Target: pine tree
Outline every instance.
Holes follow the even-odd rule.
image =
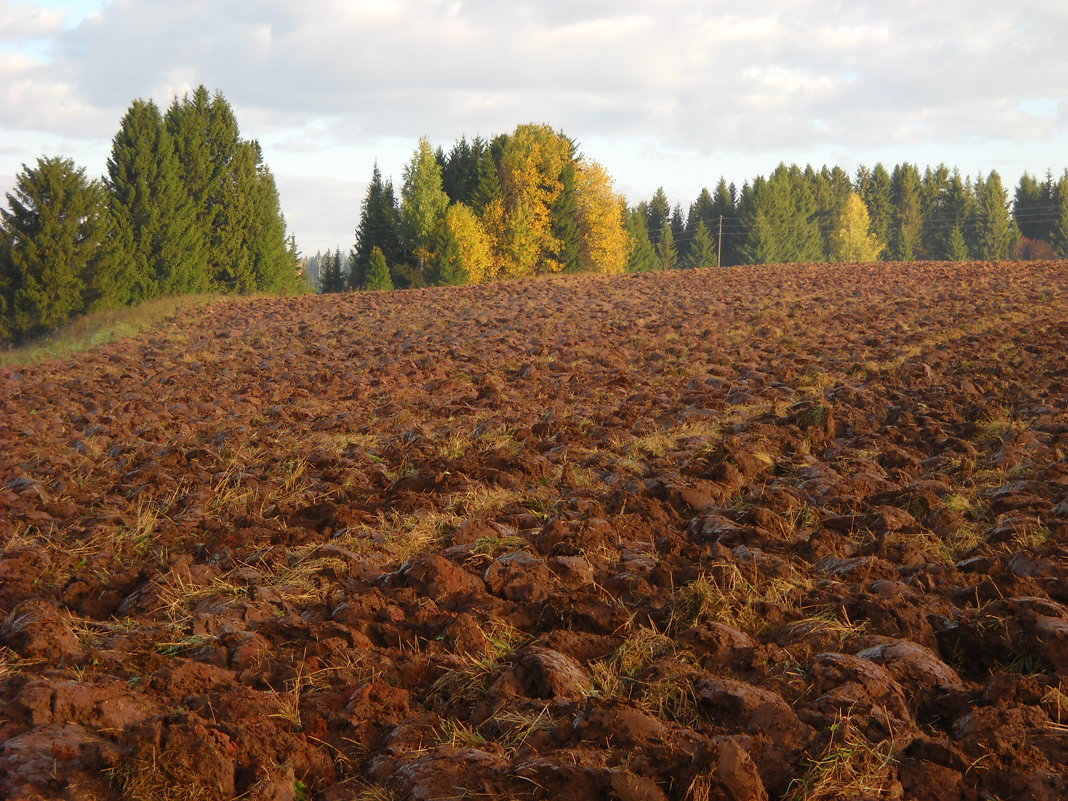
[[[754,181],[751,191],[752,200],[746,223],[748,238],[746,245],[746,255],[750,263],[790,263],[820,261],[824,255],[824,245],[817,218],[817,206],[809,182],[797,166],[780,164],[768,179]]]
[[[444,161],[442,168],[442,181],[444,190],[452,202],[459,202],[471,206],[479,181],[479,165],[486,146],[481,138],[476,137],[469,143],[464,136],[454,144]]]
[[[717,262],[715,245],[703,219],[699,219],[696,224],[690,249],[682,265],[691,269],[715,266]]]
[[[69,158],[39,158],[34,168],[24,168],[17,176],[13,192],[7,194],[9,210],[0,209],[0,273],[5,294],[4,302],[6,321],[3,327],[14,337],[34,336],[57,327],[90,307],[99,275],[113,273],[116,267],[105,262],[115,254],[107,243],[110,226],[104,190],[99,182],[87,180],[83,169],[77,168]]]
[[[997,171],[992,171],[985,180],[981,176],[975,183],[975,200],[967,228],[971,235],[969,250],[973,258],[984,260],[1003,260],[1008,258],[1014,239],[1012,223],[1009,215],[1007,195]]]
[[[433,249],[450,199],[442,187],[442,170],[426,137],[420,139],[419,144],[404,172],[404,182],[401,193],[400,223],[403,242],[406,248],[414,254],[419,273],[422,274],[433,257]]]
[[[945,237],[945,241],[943,253],[943,260],[950,261],[966,261],[969,257],[969,253],[966,241],[960,226],[955,224],[950,230],[949,234]]]
[[[498,162],[491,148],[487,147],[482,152],[477,163],[476,183],[472,198],[472,207],[479,215],[491,203],[501,198],[501,187]]]
[[[872,262],[877,260],[885,247],[870,230],[870,219],[864,202],[857,193],[850,193],[839,215],[836,229],[831,238],[831,260],[841,262]]]
[[[170,135],[158,107],[151,101],[135,100],[127,111],[113,140],[112,150],[107,164],[111,211],[122,252],[122,259],[130,273],[124,282],[130,287],[121,301],[139,301],[152,297],[202,291],[208,287],[209,282],[205,267],[204,234],[198,223],[196,210],[182,177],[180,164]]]
[[[581,237],[579,218],[579,198],[576,189],[576,167],[573,156],[565,166],[560,175],[561,186],[560,191],[551,209],[552,234],[560,246],[553,256],[562,266],[562,272],[575,273],[588,268],[587,264],[580,263]]]
[[[664,222],[670,219],[671,207],[663,187],[658,187],[652,198],[646,205],[648,235],[654,245],[659,245]]]
[[[1046,181],[1042,182],[1025,172],[1021,178],[1015,191],[1013,207],[1013,216],[1022,236],[1032,240],[1050,241],[1054,223],[1055,191],[1052,176],[1048,176]]]
[[[658,269],[659,261],[655,248],[648,235],[646,212],[642,208],[628,209],[624,219],[625,227],[630,239],[626,269],[627,273],[642,272]]]
[[[396,264],[401,258],[402,250],[399,235],[399,216],[391,183],[383,181],[377,161],[373,169],[372,177],[362,204],[360,218],[355,235],[356,241],[349,263],[350,288],[365,288],[370,266],[371,255],[375,247],[380,249],[388,263]]]
[[[662,222],[659,239],[659,243],[656,246],[658,261],[658,269],[663,270],[668,270],[675,269],[678,264],[678,255],[670,219],[666,219]]]
[[[897,261],[910,261],[920,257],[922,244],[923,218],[919,170],[913,165],[905,163],[895,166],[891,177],[892,205],[891,227],[887,255],[888,260]]]
[[[394,288],[389,268],[381,248],[375,247],[372,250],[366,284],[363,288],[371,291],[383,290],[388,291]]]
[[[323,259],[320,275],[320,293],[336,293],[344,291],[346,287],[346,282],[342,272],[342,259],[340,249],[336,249],[332,253],[328,252]]]
[[[1054,222],[1051,228],[1050,237],[1050,243],[1061,258],[1068,258],[1068,171],[1067,169],[1060,179],[1054,186],[1053,192],[1054,208]]]

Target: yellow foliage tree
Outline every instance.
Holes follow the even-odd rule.
[[[436,253],[437,282],[445,285],[474,284],[482,283],[495,277],[497,266],[494,262],[490,239],[477,215],[466,205],[458,202],[451,205],[445,214]]]
[[[613,191],[613,181],[601,165],[591,161],[582,160],[577,164],[576,179],[576,193],[578,198],[580,238],[580,259],[584,270],[609,274],[622,274],[625,270],[631,244],[629,235],[624,225],[625,200]]]
[[[857,193],[851,193],[843,206],[836,229],[831,238],[831,253],[833,261],[844,262],[870,262],[878,260],[885,247],[870,230],[870,219],[867,206]]]
[[[500,233],[503,237],[502,250],[506,257],[505,271],[510,275],[521,276],[549,272],[559,272],[563,266],[552,254],[558,253],[560,244],[552,232],[552,206],[562,189],[561,173],[572,158],[573,144],[564,136],[555,132],[547,125],[524,124],[519,126],[508,140],[501,158],[501,184],[503,207],[503,218]]]

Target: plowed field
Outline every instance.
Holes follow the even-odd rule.
[[[0,797],[16,799],[324,799],[522,799],[652,801],[875,799],[974,801],[1068,798],[1068,262],[733,268],[610,278],[578,276],[468,288],[223,302],[69,361],[0,370]]]

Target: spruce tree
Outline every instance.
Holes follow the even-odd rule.
[[[744,240],[739,213],[737,207],[738,200],[734,185],[728,183],[721,177],[713,194],[712,218],[709,222],[709,229],[718,242],[721,224],[723,233],[720,263],[726,265],[740,264],[742,260],[740,250]]]
[[[1021,178],[1015,191],[1013,207],[1013,216],[1022,236],[1033,240],[1050,241],[1054,223],[1054,183],[1050,175],[1045,182],[1039,182],[1037,178],[1025,172]]]
[[[104,190],[99,182],[87,180],[83,169],[77,168],[69,158],[39,158],[34,168],[25,167],[17,176],[13,192],[7,194],[9,209],[0,209],[0,273],[5,293],[6,330],[16,338],[38,335],[61,325],[103,299],[94,297],[94,286],[103,286],[98,276],[113,274],[116,266],[105,261],[115,256],[108,244],[110,225]]]
[[[488,205],[501,198],[502,192],[499,171],[499,160],[494,155],[492,148],[486,147],[479,156],[476,171],[476,182],[472,197],[472,208],[480,215]]]
[[[256,158],[255,174],[250,185],[242,192],[251,201],[253,216],[247,240],[252,260],[255,289],[273,293],[294,293],[301,289],[295,257],[291,250],[274,176],[263,162],[261,150],[256,142],[252,142]]]
[[[664,222],[670,219],[671,207],[663,187],[658,187],[652,198],[647,204],[647,228],[649,237],[654,245],[659,245]]]
[[[975,183],[975,200],[967,227],[971,237],[969,251],[972,257],[981,260],[1002,260],[1007,259],[1014,240],[1012,223],[1008,211],[1007,195],[997,171],[992,171],[984,180],[981,176]]]
[[[751,191],[752,199],[746,222],[747,233],[746,256],[750,263],[781,263],[814,262],[823,259],[825,251],[817,215],[816,201],[809,181],[797,166],[780,164],[767,180],[755,180]]]
[[[683,263],[685,267],[692,269],[715,266],[717,262],[715,245],[703,219],[699,219],[696,224],[690,249]]]
[[[130,290],[126,299],[136,302],[152,297],[204,291],[209,283],[205,270],[204,233],[198,224],[196,210],[185,184],[173,142],[158,107],[151,101],[135,100],[127,111],[113,140],[112,150],[107,165],[111,210],[124,263],[128,265]]]
[[[382,290],[391,291],[394,287],[384,253],[379,247],[373,247],[366,282],[364,289],[373,291]]]
[[[560,178],[562,186],[556,200],[551,207],[552,223],[552,233],[559,245],[554,257],[562,266],[562,271],[568,273],[576,273],[581,271],[580,256],[580,245],[579,204],[576,188],[576,166],[573,158],[563,169]]]
[[[663,270],[668,270],[675,269],[678,264],[678,254],[670,219],[664,219],[661,226],[659,242],[656,246],[656,250],[658,259],[658,269]]]
[[[657,269],[659,265],[658,257],[654,246],[649,238],[647,224],[647,216],[644,210],[640,208],[627,210],[624,220],[626,230],[630,237],[631,243],[626,268],[626,272],[643,272]]]
[[[886,258],[892,261],[910,261],[920,257],[922,244],[923,216],[919,172],[917,167],[911,164],[906,163],[895,166],[891,179],[892,209],[890,233]]]
[[[331,253],[327,253],[322,263],[322,268],[320,276],[320,292],[325,293],[337,293],[345,290],[345,279],[342,273],[342,261],[340,249],[336,249]]]
[[[365,288],[370,266],[370,258],[375,247],[380,249],[388,263],[396,264],[400,261],[402,252],[399,234],[399,217],[391,183],[384,181],[376,161],[371,178],[361,209],[360,219],[355,232],[356,241],[349,263],[350,288]]]
[[[1060,179],[1054,186],[1053,194],[1054,206],[1054,221],[1050,233],[1050,243],[1061,258],[1068,258],[1068,171],[1067,169]]]

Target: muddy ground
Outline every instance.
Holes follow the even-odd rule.
[[[324,799],[617,799],[621,801],[899,798],[971,801],[1067,798],[1068,730],[1068,262],[737,268],[622,277],[565,277],[471,288],[224,302],[68,361],[0,371],[0,798],[15,799]]]

